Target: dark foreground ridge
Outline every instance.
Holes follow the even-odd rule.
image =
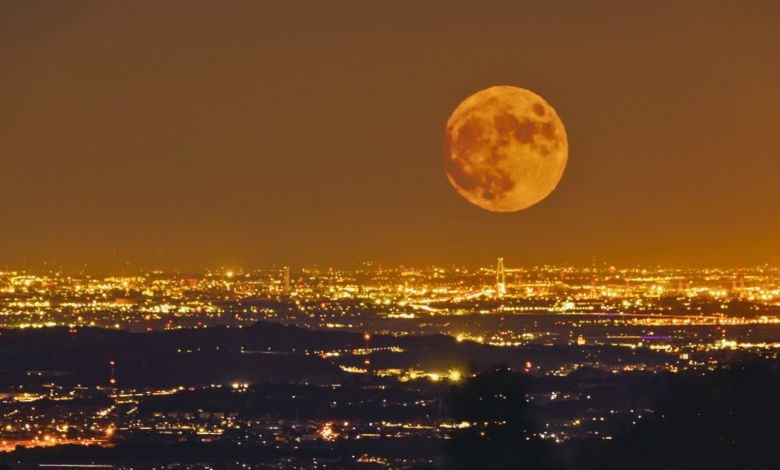
[[[0,378],[7,384],[36,384],[53,382],[58,384],[131,388],[151,387],[160,388],[190,387],[214,384],[282,382],[287,383],[336,383],[347,376],[342,367],[364,367],[365,354],[352,354],[367,347],[362,334],[334,331],[316,331],[261,321],[244,328],[217,327],[197,329],[181,329],[143,333],[93,328],[70,329],[62,327],[0,331]],[[506,364],[513,369],[522,371],[530,361],[539,370],[564,369],[567,364],[586,364],[602,358],[604,363],[627,364],[618,360],[626,349],[612,346],[558,346],[530,345],[508,348],[485,345],[470,341],[459,342],[455,338],[443,335],[421,336],[373,335],[369,350],[373,369],[416,369],[441,371],[456,370],[465,371],[471,361],[483,364]],[[650,364],[668,363],[672,356],[645,349],[628,353],[632,361]],[[320,357],[326,352],[340,352],[339,356]],[[110,384],[112,361],[116,384]]]

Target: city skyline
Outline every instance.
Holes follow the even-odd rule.
[[[111,266],[91,266],[87,264],[57,265],[47,263],[37,266],[24,262],[16,266],[0,266],[0,275],[19,274],[40,275],[44,276],[51,275],[107,277],[123,277],[149,274],[184,275],[200,276],[209,275],[246,275],[263,272],[277,272],[281,275],[288,269],[290,273],[365,272],[431,272],[438,269],[469,272],[495,270],[496,259],[478,263],[452,263],[414,264],[406,263],[384,264],[374,260],[334,265],[319,263],[307,263],[300,265],[271,264],[250,266],[246,263],[236,262],[184,268],[173,265],[161,265],[149,268],[118,264]],[[611,270],[625,273],[691,271],[735,274],[746,270],[771,271],[780,269],[775,263],[715,265],[660,264],[651,262],[646,264],[630,264],[612,263],[594,258],[587,260],[583,258],[580,263],[564,263],[541,262],[516,263],[512,260],[504,261],[504,268],[508,271],[521,272],[542,269],[556,269],[574,272],[607,271]]]
[[[0,54],[5,72],[0,78],[0,152],[4,156],[0,184],[6,222],[0,236],[0,265],[20,270],[50,266],[145,269],[173,267],[185,270],[224,266],[261,267],[316,264],[345,268],[369,259],[384,265],[480,265],[501,256],[516,265],[561,264],[587,266],[592,258],[615,265],[746,266],[780,263],[779,220],[771,216],[778,201],[774,178],[780,140],[778,103],[780,15],[773,4],[754,2],[689,2],[550,4],[446,2],[324,5],[312,2],[278,5],[243,4],[3,2],[0,6]],[[450,188],[441,158],[446,118],[465,97],[496,84],[523,87],[543,96],[559,114],[569,136],[570,154],[565,174],[547,200],[516,214],[490,214],[466,203]]]

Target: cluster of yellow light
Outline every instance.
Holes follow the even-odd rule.
[[[210,431],[205,429],[206,428],[200,427],[196,433],[196,434],[201,435],[221,435],[224,431],[223,429],[219,428],[215,428]]]
[[[36,401],[45,397],[47,395],[26,393],[21,393],[23,394],[18,394],[13,397],[14,401],[25,402],[31,402]]]
[[[725,339],[725,338],[716,342],[711,346],[713,349],[722,348],[720,349],[726,348],[735,349],[739,348],[750,349],[759,349],[780,348],[780,343],[777,342],[773,343],[751,343],[747,342],[743,343],[739,343],[733,340],[731,341]]]
[[[97,439],[93,438],[87,439],[68,439],[64,437],[48,436],[44,436],[43,440],[37,437],[27,440],[9,440],[0,442],[0,451],[5,452],[13,451],[18,444],[26,448],[41,447],[46,447],[58,445],[80,445],[84,446],[95,445],[99,445],[103,447],[113,447],[115,443],[110,443],[102,439]]]
[[[767,324],[775,324],[780,323],[780,318],[774,317],[763,317],[750,319],[740,318],[733,318],[718,316],[661,317],[656,316],[640,318],[631,316],[626,322],[631,325],[660,326],[672,326],[677,325],[681,326],[732,325]]]
[[[408,313],[402,313],[398,314],[392,313],[387,315],[388,318],[395,318],[414,319],[416,316],[414,314]]]
[[[460,423],[442,423],[439,427],[446,428],[467,428],[471,426],[471,423],[464,421]]]
[[[26,301],[28,302],[11,302],[7,305],[13,307],[25,308],[29,308],[50,307],[51,306],[50,302],[46,301],[41,302],[35,301],[37,302],[32,302]]]
[[[399,378],[402,381],[407,381],[410,379],[414,380],[415,379],[422,378],[426,377],[434,381],[438,381],[446,378],[452,381],[458,381],[461,377],[461,373],[458,371],[454,371],[452,370],[446,373],[434,372],[429,372],[409,370],[407,374]]]
[[[504,347],[517,346],[521,346],[522,342],[497,341],[496,341],[490,341],[486,344],[488,344],[492,346]]]
[[[329,441],[336,439],[339,435],[332,429],[333,423],[329,422],[324,424],[322,428],[319,432],[320,435],[324,440]]]
[[[371,456],[367,455],[369,454],[364,454],[356,460],[357,462],[366,463],[378,463],[384,465],[382,466],[387,466],[388,462],[387,459],[381,457]]]

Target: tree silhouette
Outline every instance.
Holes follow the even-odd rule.
[[[449,466],[454,469],[538,469],[548,452],[548,447],[539,439],[533,436],[533,421],[528,417],[529,404],[526,397],[529,377],[510,370],[505,366],[498,366],[484,371],[473,377],[466,378],[462,383],[450,386],[447,395],[453,419],[457,422],[468,422],[470,426],[456,431],[444,447],[449,458]]]
[[[780,374],[776,364],[760,362],[747,362],[695,376],[669,377],[670,389],[657,398],[655,413],[608,441],[593,443],[585,450],[580,461],[582,468],[595,469],[631,468],[639,470],[664,468],[685,469],[777,469],[776,438],[780,433]]]

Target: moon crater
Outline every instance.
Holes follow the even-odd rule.
[[[483,90],[468,98],[457,107],[446,123],[443,158],[448,179],[458,192],[469,201],[490,211],[509,212],[524,209],[544,199],[556,186],[564,171],[568,156],[568,145],[564,128],[555,110],[539,96],[527,90],[508,86],[500,86]]]

